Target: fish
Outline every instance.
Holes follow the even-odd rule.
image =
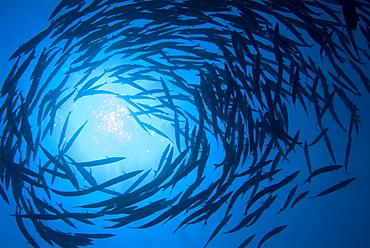
[[[262,244],[266,242],[268,239],[284,230],[287,226],[288,225],[283,225],[278,227],[277,227],[272,230],[269,232],[264,236],[262,238],[258,244],[258,248],[260,248]]]
[[[66,172],[67,173],[71,172],[69,166],[68,168],[63,165],[63,163],[59,162],[59,160],[50,153],[41,145],[40,146],[45,155],[49,160],[52,163],[57,167],[62,170]]]
[[[154,132],[172,142],[172,140],[163,132],[156,128],[152,125],[148,124],[144,122],[142,122],[142,125],[146,127],[148,129],[154,131]]]
[[[3,84],[1,90],[1,97],[5,96],[10,90],[12,85],[11,82],[13,77],[14,77],[17,70],[18,65],[20,60],[20,57],[18,57],[17,61],[14,63]]]
[[[89,167],[93,166],[97,166],[109,164],[118,162],[123,160],[127,158],[125,157],[107,157],[107,158],[90,161],[84,162],[79,162],[71,161],[70,163],[76,166]]]
[[[151,169],[148,170],[135,181],[124,193],[129,193],[131,191],[142,182],[143,182],[148,175],[151,171]]]
[[[332,147],[330,141],[329,137],[327,133],[324,134],[324,138],[326,145],[326,146],[332,159],[334,163],[335,164],[336,164],[336,160],[334,152]]]
[[[68,191],[70,192],[65,191],[61,191],[53,189],[50,190],[57,194],[63,196],[71,197],[74,196],[79,196],[91,193],[98,190],[114,185],[118,183],[129,179],[136,176],[138,174],[142,172],[144,170],[139,170],[131,172],[130,172],[116,177],[105,182],[96,186],[89,188],[85,190],[75,191]]]
[[[248,227],[254,224],[261,216],[266,209],[268,209],[275,200],[277,196],[277,195],[273,196],[269,196],[265,202],[257,209],[251,213],[247,215],[233,228],[225,233],[225,234],[234,232],[239,230],[245,227]]]
[[[311,179],[316,176],[323,173],[337,170],[343,167],[343,165],[332,165],[328,166],[322,167],[316,170],[311,173],[310,174],[309,176],[304,183],[307,182],[311,182]]]
[[[175,232],[181,227],[186,224],[188,224],[187,225],[196,223],[204,219],[205,219],[206,222],[210,214],[213,214],[211,213],[217,211],[219,207],[221,207],[224,202],[229,198],[232,193],[233,192],[231,192],[221,197],[221,198],[218,202],[212,203],[208,202],[207,207],[202,208],[196,211],[190,215],[181,222],[178,227],[174,232]],[[198,218],[198,219],[192,222],[190,221],[196,218]]]
[[[70,115],[72,112],[71,110],[68,114],[64,123],[63,126],[60,136],[58,145],[58,149],[62,148],[61,147],[61,143],[62,145],[63,140],[65,137],[66,132],[68,125]]]
[[[12,171],[19,171],[19,173],[25,174],[39,179],[41,178],[38,174],[31,170],[21,165],[14,162],[10,161],[4,157],[0,155],[0,160],[6,167],[8,169]]]
[[[295,208],[293,207],[301,200],[306,197],[306,195],[310,192],[309,190],[304,192],[303,192],[295,198],[292,204],[291,208]]]
[[[252,215],[253,220],[246,225],[246,227],[248,227],[256,223],[258,220],[262,215],[265,210],[268,209],[275,200],[277,197],[277,195],[272,196],[272,195],[267,198],[267,199],[260,208],[259,208],[249,215]],[[248,217],[247,215],[246,219]]]
[[[52,22],[46,29],[35,36],[27,42],[21,46],[10,56],[9,61],[19,56],[24,55],[25,55],[31,51],[35,52],[35,47],[51,32],[54,27],[55,22]]]
[[[49,173],[49,174],[53,174],[51,175],[61,178],[70,180],[68,179],[70,178],[69,175],[63,173],[57,172],[59,171],[51,170],[46,168],[40,167],[40,170],[42,170]]]
[[[304,149],[305,157],[308,168],[310,174],[312,174],[312,167],[309,154],[307,142],[306,140],[304,144]]]
[[[9,200],[6,193],[1,185],[0,186],[0,194],[5,202],[9,205],[9,203],[10,205]]]
[[[12,87],[18,82],[20,78],[24,73],[28,66],[30,65],[31,61],[35,59],[35,53],[36,53],[35,49],[32,49],[32,51],[24,61],[19,67],[16,71],[13,72],[13,71],[8,75],[9,80],[6,80],[3,85],[1,91],[1,97],[2,97],[11,91]],[[15,74],[10,78],[9,79],[10,74]],[[16,63],[17,65],[18,63],[18,59]]]
[[[149,131],[147,129],[137,116],[128,106],[127,109],[130,113],[130,116],[132,116],[138,125],[146,132],[150,135]]]
[[[300,171],[296,171],[278,183],[271,185],[267,187],[260,191],[252,197],[249,200],[245,209],[245,214],[246,214],[249,208],[259,199],[263,196],[267,194],[275,192],[275,191],[284,186],[290,182],[298,175]]]
[[[87,171],[84,167],[80,166],[76,166],[76,168],[84,179],[93,187],[98,185],[97,182],[90,172]],[[75,160],[66,154],[65,154],[60,158],[64,159],[64,156],[68,158],[71,162],[76,163],[78,163]]]
[[[296,190],[297,192],[298,185],[296,185],[296,187],[295,185],[289,193],[283,207],[279,210],[280,211],[275,214],[278,214],[286,209],[293,198],[293,195],[294,197]]]
[[[33,213],[34,214],[28,214],[20,215],[20,217],[25,218],[31,219],[46,220],[56,220],[67,217],[68,218],[97,218],[103,216],[103,214],[95,213],[62,213],[58,215],[41,214],[37,214]],[[16,215],[10,214],[10,216],[14,216]]]
[[[87,119],[76,131],[68,141],[64,147],[63,148],[61,152],[62,154],[66,154],[66,152],[70,149],[77,138],[87,123],[88,121]]]
[[[346,186],[352,182],[357,178],[355,177],[348,179],[341,182],[323,191],[315,196],[311,197],[312,198],[323,196],[329,194],[338,190]]]
[[[244,248],[252,241],[256,234],[254,234],[250,236],[241,243],[238,247],[239,248]]]
[[[19,229],[25,238],[26,238],[30,245],[31,245],[35,248],[40,248],[40,247],[37,243],[31,236],[29,232],[27,230],[22,219],[19,214],[16,214],[15,217],[17,225]],[[18,213],[20,213],[20,210],[18,210]]]
[[[309,144],[307,145],[310,146],[315,145],[317,143],[322,139],[327,132],[329,128],[326,128],[322,129],[321,133],[314,139],[316,140],[314,140]]]
[[[165,209],[167,204],[170,204],[177,199],[177,195],[174,199],[167,201],[165,200],[167,199],[161,199],[151,203],[143,207],[139,208],[135,208],[134,210],[130,211],[130,214],[124,217],[120,218],[113,219],[109,219],[109,221],[116,222],[118,223],[114,225],[106,228],[118,228],[122,226],[124,226],[133,222],[137,220],[145,217],[151,214],[149,210],[155,211],[156,212]]]
[[[78,183],[75,176],[72,171],[68,164],[64,163],[64,161],[63,159],[60,163],[59,158],[59,156],[55,156],[55,157],[51,154],[41,145],[40,146],[45,155],[49,160],[56,168],[58,168],[66,173],[65,178],[69,180],[76,189],[78,189],[79,188]],[[63,174],[62,178],[64,176]],[[55,174],[54,175],[55,177]]]
[[[349,28],[353,30],[356,30],[358,21],[360,20],[358,16],[358,14],[356,10],[356,5],[354,0],[340,0],[340,4],[342,5],[342,11],[345,19],[346,25]]]

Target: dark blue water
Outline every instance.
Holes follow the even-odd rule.
[[[236,225],[241,217],[235,217],[209,245],[209,247],[236,247],[250,235],[257,234],[249,247],[256,247],[260,239],[270,230],[281,225],[289,225],[284,231],[267,241],[262,247],[370,247],[370,217],[368,213],[370,189],[368,181],[370,173],[369,165],[370,157],[370,115],[368,109],[368,96],[361,84],[356,82],[359,88],[364,92],[362,98],[355,98],[361,119],[361,127],[359,135],[353,137],[348,175],[343,170],[314,178],[312,184],[301,186],[299,193],[309,189],[311,197],[339,182],[354,177],[358,178],[347,187],[326,196],[312,199],[304,199],[293,208],[276,215],[277,210],[282,206],[289,191],[295,184],[290,184],[277,192],[279,196],[273,206],[252,226],[231,234],[221,234]],[[69,154],[79,161],[84,161],[112,156],[127,156],[125,160],[114,166],[103,166],[92,171],[97,181],[103,182],[124,172],[141,169],[155,168],[164,148],[171,142],[158,135],[148,136],[129,115],[127,106],[113,97],[103,95],[95,98],[86,97],[75,103],[71,103],[58,112],[54,133],[60,132],[68,112],[72,111],[67,138],[88,119],[88,124]],[[142,230],[129,228],[139,226],[148,222],[152,217],[118,229],[104,229],[110,222],[97,221],[95,226],[78,224],[78,233],[111,233],[117,235],[112,238],[94,241],[95,247],[203,247],[213,230],[224,216],[225,205],[217,213],[210,218],[207,225],[203,227],[203,222],[179,229],[176,233],[172,234],[184,217],[181,214],[164,225],[160,224],[154,227]],[[3,82],[14,63],[6,61],[18,47],[48,26],[48,17],[59,1],[31,1],[23,1],[1,2],[0,19],[1,26],[0,77]],[[8,215],[14,213],[15,203],[10,196],[11,205],[1,202],[0,229],[3,234],[1,247],[28,247],[27,242],[18,229],[14,217]],[[302,108],[289,106],[290,130],[307,130],[302,139],[312,140],[318,135],[313,114],[307,117]],[[284,163],[285,174],[279,176],[274,180],[280,180],[296,170],[302,170],[300,176],[303,182],[307,175],[304,155],[300,148],[300,152],[290,154],[290,161]],[[333,121],[328,118],[333,146],[339,161],[344,161],[345,142],[346,134],[340,131]],[[311,163],[316,168],[328,165],[331,159],[322,140],[321,143],[310,150]],[[54,204],[62,202],[64,207],[78,206],[85,203],[102,200],[102,195],[97,194],[83,198],[65,198],[54,196],[50,202]],[[222,149],[218,147],[214,139],[210,138],[212,149],[210,163],[217,163],[222,157]],[[166,131],[167,135],[174,139],[173,127],[166,122],[148,121]],[[43,141],[43,146],[53,151],[58,144],[59,136],[52,136]],[[49,247],[33,229],[31,222],[26,222],[31,234],[42,247]],[[210,170],[206,175],[205,186],[219,177],[219,172]],[[70,190],[74,190],[71,186],[58,179],[52,188]],[[56,222],[49,226],[68,232],[76,231],[62,223]],[[350,115],[339,102],[343,111],[338,110],[338,115],[348,122]],[[187,180],[179,182],[178,191],[187,189]],[[118,191],[127,189],[128,183],[114,188]],[[158,194],[154,199],[166,197],[170,190],[165,190],[162,196]],[[191,112],[193,107],[186,105],[182,107]],[[187,75],[188,80],[192,80],[192,75]],[[360,37],[359,29],[354,33]],[[125,89],[126,94],[134,93]],[[59,83],[52,81],[54,87]],[[239,210],[235,207],[235,216]],[[12,190],[7,190],[9,197]],[[114,62],[108,66],[113,68]],[[321,67],[325,71],[325,63]],[[241,211],[244,203],[239,206]],[[348,74],[354,73],[349,69]],[[96,75],[103,73],[99,70]]]

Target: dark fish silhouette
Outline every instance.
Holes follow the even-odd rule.
[[[322,196],[328,194],[329,194],[338,190],[346,186],[355,180],[357,178],[353,177],[355,178],[348,179],[331,187],[326,190],[325,190],[322,192],[313,197],[310,198],[312,198]]]
[[[77,138],[87,123],[88,121],[87,119],[84,124],[81,125],[79,129],[77,129],[77,130],[68,141],[64,147],[63,146],[62,154],[64,154],[70,149]]]
[[[107,158],[90,161],[85,162],[81,162],[71,161],[70,163],[76,166],[90,167],[91,166],[97,166],[109,164],[121,161],[127,158],[125,157],[107,157]]]
[[[6,193],[1,185],[0,186],[0,194],[6,203],[9,205],[9,200]]]
[[[308,191],[303,192],[295,198],[292,204],[291,208],[294,208],[295,205],[304,198],[307,197],[305,196],[309,193],[309,189]]]
[[[360,20],[357,13],[356,8],[355,0],[340,0],[340,2],[342,6],[342,11],[345,19],[346,25],[347,27],[351,29],[356,30],[358,21]]]
[[[258,245],[258,248],[260,248],[262,244],[268,240],[268,239],[284,230],[287,226],[288,225],[285,225],[275,228],[266,234],[260,241]]]
[[[226,216],[219,224],[215,229],[208,240],[205,246],[203,247],[206,247],[210,242],[217,234],[227,223],[230,219],[232,215],[231,213],[230,215]]]
[[[256,234],[254,234],[252,235],[245,240],[244,239],[243,243],[238,246],[238,248],[244,248],[252,241]]]
[[[103,189],[110,186],[114,185],[125,180],[127,180],[133,177],[142,172],[142,170],[140,170],[136,171],[130,172],[120,176],[116,177],[105,182],[96,186],[89,188],[85,190],[76,191],[72,191],[68,192],[55,190],[56,189],[52,189],[50,190],[57,194],[63,196],[70,196],[68,197],[75,196],[79,196],[91,193],[98,190]]]
[[[332,171],[337,170],[343,167],[342,165],[330,165],[332,166],[328,166],[320,168],[312,172],[305,182],[311,182],[311,179],[316,176],[323,173]]]
[[[280,211],[275,214],[278,214],[286,209],[290,203],[294,196],[296,191],[297,191],[298,185],[296,185],[296,187],[295,185],[289,193],[283,207],[279,210]]]

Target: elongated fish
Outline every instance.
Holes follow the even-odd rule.
[[[270,238],[284,230],[287,226],[288,225],[285,225],[275,228],[266,234],[260,241],[258,245],[258,248],[260,248],[263,243],[264,243]]]
[[[86,167],[97,166],[109,164],[121,161],[127,158],[125,157],[106,157],[108,158],[84,162],[74,162],[76,161],[69,162],[72,164],[76,166],[81,166]]]
[[[346,186],[352,182],[357,178],[355,176],[354,178],[348,179],[337,184],[320,193],[313,197],[310,198],[313,198],[326,195],[336,191]]]
[[[57,194],[63,196],[68,196],[68,197],[85,195],[104,188],[114,185],[118,183],[129,179],[136,176],[138,174],[142,172],[144,170],[138,170],[136,171],[130,172],[123,175],[118,176],[94,187],[89,188],[85,190],[75,191],[68,191],[70,192],[64,191],[60,191],[58,190],[52,189],[50,190]]]

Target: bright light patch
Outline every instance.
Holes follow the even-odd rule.
[[[127,128],[127,119],[128,111],[125,107],[120,105],[117,99],[110,97],[103,101],[104,105],[92,110],[92,113],[95,117],[95,121],[96,125],[94,125],[94,131],[99,133],[98,137],[95,138],[95,141],[99,143],[99,137],[102,137],[112,135],[117,142],[122,143],[131,139],[132,134]]]
[[[96,180],[101,183],[125,173],[136,170],[156,170],[162,153],[166,147],[171,141],[165,139],[150,129],[148,133],[139,125],[128,109],[124,100],[111,96],[102,94],[80,98],[73,106],[73,111],[71,116],[70,136],[87,120],[89,120],[75,142],[74,147],[68,155],[75,158],[79,162],[101,159],[108,157],[126,157],[126,159],[116,163],[101,166],[91,167],[92,173]],[[139,120],[147,123],[167,133],[170,137],[174,136],[173,132],[173,127],[168,123],[155,117],[149,117],[146,115],[138,115]],[[112,188],[119,191],[123,190],[132,182],[129,179],[128,184],[121,185],[116,185]],[[135,112],[138,110],[130,108]]]

